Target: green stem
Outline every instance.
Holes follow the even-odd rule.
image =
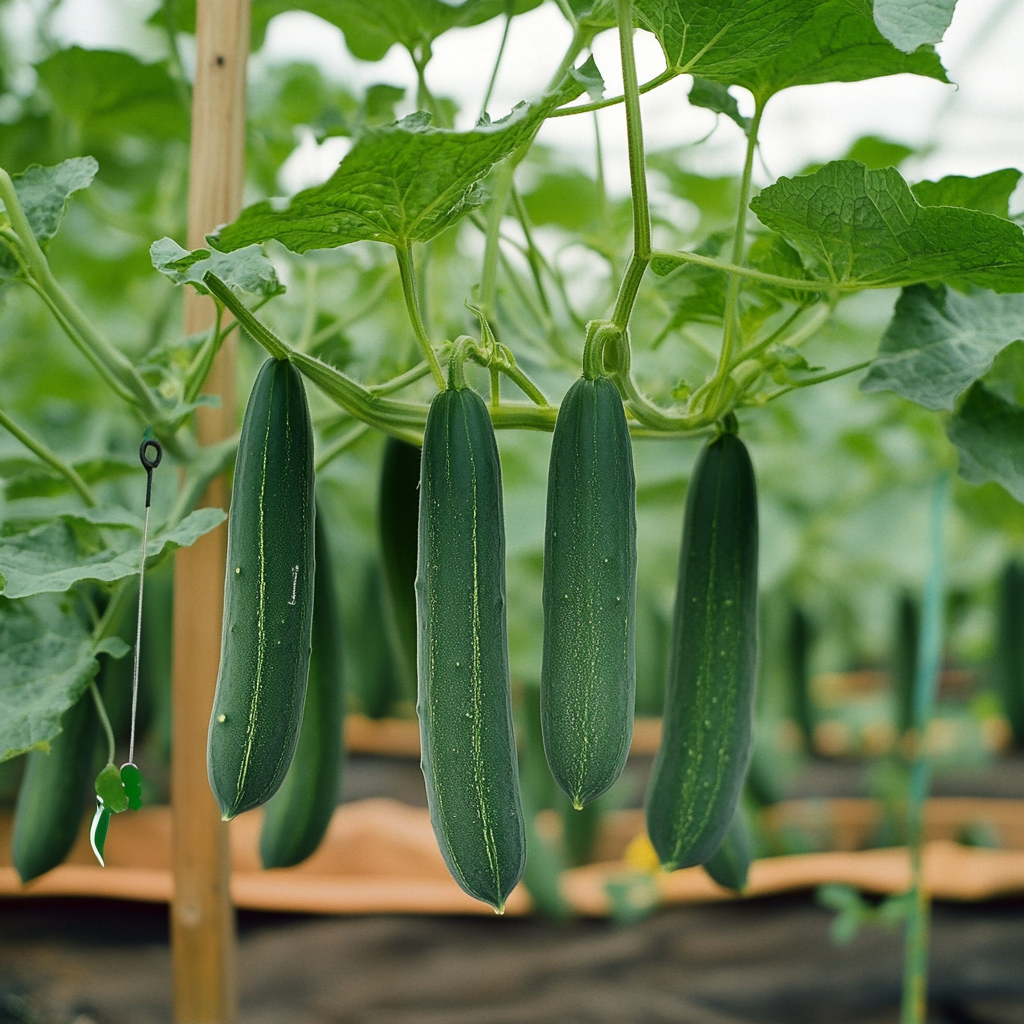
[[[745,160],[741,183],[731,261],[736,267],[742,264],[745,247],[747,214],[750,195],[753,163],[757,145],[757,136],[764,106],[758,102],[749,127]],[[739,275],[730,274],[727,287],[725,303],[723,340],[715,379],[722,383],[727,375],[732,358],[738,324],[737,317],[740,283]]]
[[[751,267],[747,267],[686,251],[659,251],[652,252],[652,258],[670,260],[680,263],[693,263],[729,274],[796,291],[804,291],[814,293],[826,293],[848,291],[858,291],[868,287],[897,287],[891,283],[874,285],[861,282],[829,282],[806,279],[797,279],[766,273]]]
[[[488,106],[497,78],[506,46],[514,13],[514,0],[506,0],[506,20],[504,30],[488,85],[482,102],[479,120],[483,120],[487,113]]]
[[[328,447],[316,461],[315,470],[318,474],[336,457],[350,447],[368,432],[369,426],[364,423],[358,423]]]
[[[388,381],[375,385],[369,385],[366,389],[370,395],[387,395],[396,392],[428,375],[432,371],[427,361],[422,361],[409,370]]]
[[[61,459],[44,444],[27,433],[4,413],[0,410],[0,424],[41,460],[63,476],[80,496],[87,506],[94,507],[98,506],[98,500],[86,483],[72,466]]]
[[[844,376],[870,366],[872,361],[868,360],[857,364],[800,381],[793,382],[786,387],[771,393],[755,404],[763,404],[802,388],[811,386]]]
[[[30,226],[10,177],[4,170],[0,169],[0,199],[5,205],[10,225],[17,237],[23,259],[35,288],[42,296],[68,334],[98,368],[102,364],[104,377],[119,394],[135,404],[146,419],[155,422],[160,420],[162,412],[159,401],[129,360],[96,331],[55,279]]]
[[[789,316],[781,326],[765,339],[751,347],[738,353],[729,367],[729,373],[745,362],[758,357],[774,344],[805,310],[806,307],[799,307]],[[814,314],[804,325],[783,339],[781,344],[795,348],[802,344],[819,330],[831,314],[833,308],[829,305],[819,305]]]
[[[651,233],[642,127],[633,43],[633,31],[632,0],[616,0],[615,8],[619,31],[620,48],[626,112],[628,151],[632,197],[633,232],[633,252],[622,280],[611,320],[622,332],[627,328],[640,283],[651,257]]]
[[[177,23],[176,14],[177,0],[162,0],[162,7],[164,27],[168,45],[168,59],[179,100],[186,111],[191,111],[191,93],[181,57],[177,37]]]
[[[216,302],[215,324],[190,365],[186,374],[183,398],[186,403],[192,403],[197,399],[212,367],[213,362],[233,324],[225,331],[222,326],[223,308],[222,303]]]
[[[927,1014],[929,899],[922,883],[923,814],[928,791],[930,770],[924,743],[924,739],[932,711],[941,663],[945,598],[944,565],[944,526],[951,488],[948,473],[942,473],[935,482],[931,511],[931,563],[925,589],[913,697],[913,730],[916,740],[911,768],[911,779],[907,813],[908,844],[911,856],[912,883],[910,893],[910,908],[906,926],[901,1024],[924,1024]]]
[[[108,764],[114,764],[116,753],[116,745],[114,735],[105,706],[94,678],[89,684],[91,694],[106,737],[108,749]]]
[[[513,187],[515,170],[518,162],[515,158],[518,154],[513,154],[500,165],[495,172],[493,191],[487,213],[485,236],[485,248],[480,290],[481,306],[488,321],[494,321],[501,224]]]
[[[626,101],[626,94],[574,106],[560,108],[551,113],[548,117],[561,117],[598,110],[617,105]],[[667,69],[659,75],[638,87],[638,92],[644,94],[653,90],[677,77],[681,73],[676,69]]]
[[[416,339],[424,355],[439,390],[445,390],[445,379],[426,332],[421,316],[416,292],[415,275],[411,243],[407,241],[404,246],[395,248],[407,310]]]

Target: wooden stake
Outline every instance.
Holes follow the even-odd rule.
[[[207,732],[219,662],[224,575],[226,559],[226,525],[175,555],[172,790],[175,889],[171,918],[175,1023],[180,1024],[233,1024],[237,1014],[234,914],[230,899],[230,854],[227,829],[208,785],[206,766]],[[197,0],[197,68],[193,98],[188,228],[189,248],[205,245],[205,235],[239,213],[243,188],[246,68],[249,49],[250,0]],[[220,351],[204,391],[220,396],[220,409],[204,407],[198,411],[199,440],[206,445],[235,433],[234,335]],[[206,330],[214,321],[213,302],[186,290],[185,329],[190,334]],[[226,508],[229,496],[223,478],[209,487],[202,504]]]

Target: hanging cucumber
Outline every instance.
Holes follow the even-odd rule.
[[[583,376],[571,386],[560,407],[552,441],[548,480],[543,589],[544,621],[541,702],[545,752],[553,777],[577,809],[606,791],[621,773],[630,749],[635,691],[636,545],[635,486],[631,444],[621,399],[610,378]]]
[[[919,611],[917,603],[911,594],[903,593],[899,600],[896,619],[896,634],[894,638],[893,692],[895,707],[895,723],[897,731],[901,736],[913,727],[914,693],[919,635]],[[1019,625],[1024,626],[1024,617]]]
[[[23,883],[36,878],[62,863],[73,846],[78,834],[95,770],[94,759],[98,735],[98,724],[92,700],[87,691],[61,718],[62,731],[51,741],[49,753],[29,751],[17,800],[11,849],[13,863]]]
[[[735,434],[727,431],[705,445],[698,458],[688,490],[684,520],[662,740],[653,769],[646,805],[648,833],[664,867],[669,870],[703,863],[716,851],[732,822],[750,757],[757,646],[757,558],[758,536],[755,480],[747,449]]]
[[[418,509],[421,451],[418,447],[389,436],[385,443],[381,474],[378,518],[387,614],[403,697],[414,698],[416,687],[416,618],[415,585],[417,554]]]
[[[502,912],[507,897],[524,872],[526,847],[511,710],[505,603],[505,550],[500,463],[491,422],[482,399],[465,385],[456,367],[449,388],[433,398],[425,426],[421,476],[417,591],[419,679],[418,701],[423,769],[432,823],[440,849],[454,878],[465,891]]]
[[[310,653],[314,573],[314,488],[313,437],[304,388],[299,374],[288,361],[269,359],[260,370],[249,399],[240,436],[229,519],[221,660],[208,739],[208,776],[225,820],[267,801],[281,785],[292,759],[300,727]]]
[[[343,757],[343,715],[345,702],[340,623],[325,526],[318,510],[314,532],[316,557],[312,633],[312,649],[301,731],[293,760],[281,787],[267,805],[260,840],[261,859],[264,868],[292,866],[306,859],[316,850],[325,834],[338,801]]]
[[[750,864],[752,860],[752,842],[743,807],[739,804],[727,832],[719,847],[703,865],[704,869],[711,878],[722,887],[741,892],[746,889]]]
[[[1012,560],[1007,564],[999,583],[994,661],[994,666],[1005,714],[1009,722],[1014,742],[1018,747],[1024,747],[1024,564]]]

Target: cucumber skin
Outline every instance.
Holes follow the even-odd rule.
[[[421,759],[432,825],[442,854],[453,877],[467,893],[500,911],[525,868],[526,844],[511,707],[505,604],[505,551],[500,462],[491,422],[482,399],[474,391],[448,389],[433,398],[425,426],[421,473],[418,570],[416,580],[418,631],[418,711],[421,740]]]
[[[417,567],[418,493],[422,453],[416,446],[390,436],[386,439],[381,473],[378,516],[385,599],[391,639],[403,698],[414,699],[416,687],[416,619],[415,578]]]
[[[608,790],[620,775],[628,756],[632,734],[635,691],[636,580],[637,576],[635,481],[630,438],[620,395],[609,377],[582,378],[573,383],[560,406],[552,442],[548,479],[543,586],[544,629],[541,680],[541,710],[545,754],[554,779],[578,809]]]
[[[71,851],[79,832],[94,770],[94,760],[99,726],[91,697],[88,691],[62,716],[62,731],[51,741],[49,754],[36,750],[29,752],[17,799],[11,848],[13,863],[23,883],[40,876],[62,863]]]
[[[289,867],[304,861],[317,849],[327,830],[338,801],[343,760],[343,724],[345,700],[341,627],[328,544],[322,516],[318,511],[314,532],[316,559],[310,667],[301,728],[294,757],[281,788],[267,804],[260,839],[261,860],[264,868]]]
[[[756,487],[749,455],[739,438],[727,432],[707,444],[700,454],[687,492],[662,740],[654,764],[646,802],[647,831],[664,868],[671,870],[703,863],[715,853],[732,822],[751,755],[757,652],[757,524]]]
[[[747,888],[749,869],[752,859],[752,845],[750,833],[742,806],[738,806],[725,837],[717,850],[703,865],[705,871],[719,886],[738,892],[742,892]]]
[[[262,367],[251,392],[240,437],[229,518],[221,658],[208,739],[208,776],[225,821],[268,800],[282,784],[298,740],[310,655],[315,560],[313,435],[304,388],[298,372],[288,362],[270,359]]]

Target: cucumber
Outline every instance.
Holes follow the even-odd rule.
[[[999,583],[996,632],[994,651],[994,666],[1005,714],[1010,726],[1013,739],[1017,746],[1024,747],[1024,564],[1012,560],[1006,566]]]
[[[35,749],[26,755],[26,765],[17,800],[11,849],[13,863],[23,883],[28,882],[62,863],[69,853],[78,835],[95,771],[94,758],[98,737],[98,723],[92,699],[87,690],[76,704],[65,712],[61,720],[62,731],[51,741],[49,754]]]
[[[548,481],[543,584],[544,623],[541,680],[541,710],[545,751],[552,776],[577,809],[605,792],[620,775],[629,752],[635,696],[636,556],[635,481],[630,438],[620,395],[609,377],[579,378],[567,392],[558,413],[552,442]]]
[[[314,484],[313,435],[304,388],[298,372],[286,361],[269,359],[260,370],[248,401],[240,437],[229,518],[221,658],[208,739],[208,777],[225,820],[267,801],[281,785],[290,764],[298,738],[310,656],[314,574]]]
[[[913,727],[914,711],[914,697],[919,631],[919,612],[917,602],[909,593],[903,593],[900,598],[897,610],[893,674],[895,710],[895,724],[898,732],[901,736]],[[1024,619],[1017,628],[1024,626]]]
[[[282,786],[267,805],[260,840],[261,859],[264,868],[292,866],[308,858],[318,847],[325,834],[338,801],[343,757],[343,715],[345,703],[340,621],[327,539],[322,516],[318,511],[314,532],[316,558],[310,668],[301,728],[295,754]]]
[[[360,641],[351,652],[353,657],[353,695],[358,709],[372,720],[387,717],[400,699],[401,687],[393,649],[386,626],[387,612],[381,568],[376,559],[371,559],[364,569],[356,613],[356,628]]]
[[[390,436],[386,439],[381,473],[378,520],[388,622],[397,665],[402,696],[413,700],[416,688],[416,613],[415,580],[417,564],[418,494],[420,475],[421,450],[416,446]]]
[[[758,536],[755,480],[747,449],[736,435],[727,431],[705,445],[696,462],[686,501],[662,738],[647,795],[646,813],[649,836],[663,866],[668,870],[701,864],[711,857],[723,840],[734,815],[750,757],[757,649],[757,558]]]
[[[511,709],[505,602],[505,548],[500,463],[491,422],[482,399],[474,391],[454,383],[432,400],[425,426],[421,473],[418,566],[416,581],[418,629],[418,702],[422,765],[431,820],[440,850],[455,880],[466,892],[502,913],[507,896],[521,877],[525,866],[526,844]]]
[[[750,864],[752,860],[752,844],[743,806],[737,806],[732,822],[721,844],[715,852],[703,865],[705,871],[719,886],[741,892],[746,889]]]

